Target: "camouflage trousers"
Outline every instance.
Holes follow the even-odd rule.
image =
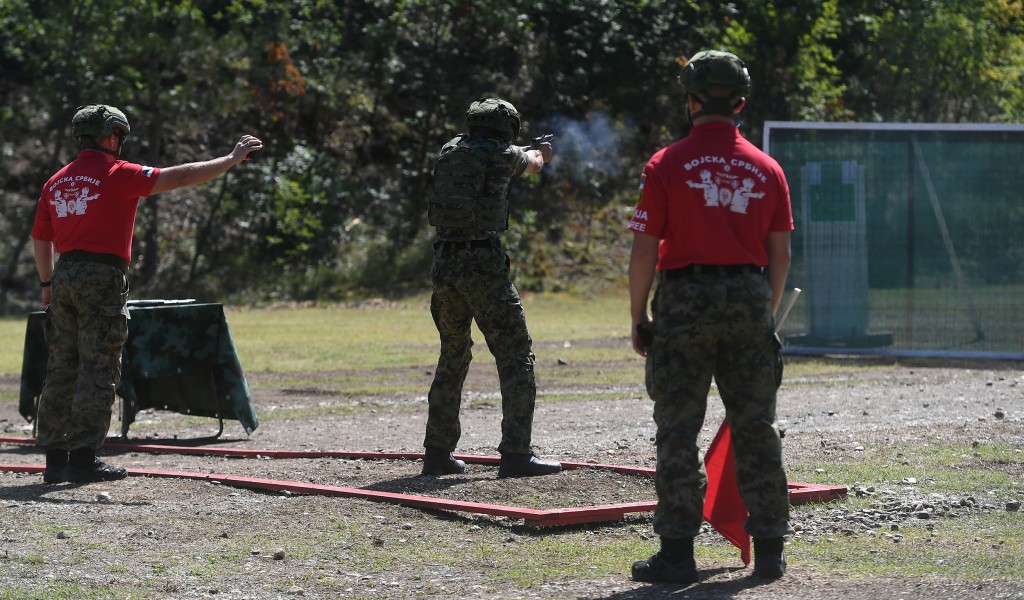
[[[788,489],[776,419],[776,394],[782,378],[781,344],[774,332],[774,320],[770,310],[771,290],[766,278],[756,273],[731,276],[700,275],[668,280],[662,274],[652,304],[654,338],[646,362],[646,386],[654,404],[657,455],[656,486],[658,501],[653,519],[654,529],[659,536],[674,538],[695,537],[700,530],[707,479],[697,440],[703,427],[712,377],[717,385],[731,431],[739,491],[750,513],[744,529],[753,537],[777,537],[790,533]]]
[[[431,313],[440,337],[440,355],[428,397],[428,414],[424,446],[453,451],[462,434],[459,416],[463,386],[472,358],[471,323],[475,320],[496,363],[502,400],[501,441],[497,449],[502,453],[527,453],[531,451],[532,424],[536,398],[535,359],[521,299],[510,278],[509,259],[499,247],[449,250],[436,243],[431,273],[432,281]]]
[[[120,379],[122,349],[127,339],[127,311],[128,283],[126,274],[116,267],[89,262],[58,261],[52,277],[52,297],[44,327],[44,333],[49,349],[46,377],[39,401],[37,446],[46,449],[99,449],[105,440],[110,424],[116,388]]]

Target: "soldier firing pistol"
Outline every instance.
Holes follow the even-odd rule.
[[[532,145],[536,146],[543,143],[547,143],[550,144],[555,139],[555,135],[552,133],[539,136],[532,139]]]

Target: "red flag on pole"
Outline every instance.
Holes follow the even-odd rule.
[[[743,528],[748,512],[739,492],[735,469],[733,448],[731,442],[731,435],[727,421],[724,420],[720,428],[705,454],[704,459],[707,477],[707,487],[704,506],[704,518],[721,534],[740,549],[742,562],[748,566],[751,559],[751,538]]]

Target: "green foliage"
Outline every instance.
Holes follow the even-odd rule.
[[[855,66],[858,82],[851,89],[848,106],[860,120],[942,122],[1014,122],[1020,120],[1021,79],[1024,69],[1020,35],[1024,10],[1019,2],[996,0],[981,2],[959,1],[937,3],[926,0],[896,3],[864,2],[842,3],[842,9],[849,24],[865,38],[863,46],[850,45],[847,60],[856,60],[859,64],[846,64],[844,70]]]
[[[69,5],[55,0],[4,0],[0,8],[0,232],[0,312],[20,311],[37,299],[29,234],[41,183],[76,153],[67,126],[76,105],[93,102],[113,103],[127,113],[133,129],[124,158],[164,167],[227,153],[242,132],[263,137],[266,150],[219,181],[142,201],[135,236],[132,284],[135,297],[198,297],[206,300],[337,299],[370,293],[391,295],[424,289],[431,231],[424,218],[432,161],[439,147],[461,129],[469,102],[487,93],[509,98],[523,114],[524,137],[555,132],[555,161],[540,174],[514,182],[513,218],[522,230],[508,235],[525,289],[556,290],[621,282],[621,246],[627,242],[621,208],[635,203],[636,178],[649,155],[686,132],[685,111],[676,81],[682,61],[703,48],[724,47],[743,57],[750,66],[754,89],[744,113],[743,132],[757,143],[765,119],[1019,122],[1024,116],[1024,42],[1020,36],[1024,11],[1016,0],[890,3],[879,0],[703,3],[686,0],[453,1],[381,0],[140,1],[86,0]]]

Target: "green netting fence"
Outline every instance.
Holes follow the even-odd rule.
[[[788,354],[867,354],[1024,360],[1024,125],[832,123],[765,122],[764,149],[782,165],[789,181],[794,214],[793,261],[788,285],[803,290],[781,331]]]

